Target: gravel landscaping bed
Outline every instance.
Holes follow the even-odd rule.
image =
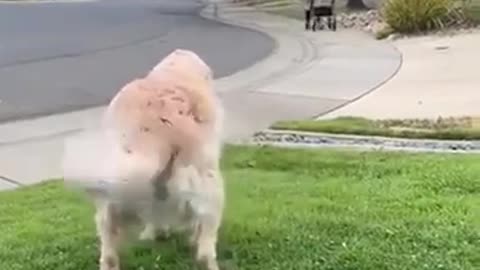
[[[375,34],[382,30],[387,25],[382,19],[380,15],[378,10],[369,10],[367,11],[363,11],[340,13],[337,16],[337,21],[340,26],[345,29],[352,29],[364,31],[373,34]],[[465,33],[470,33],[478,29],[478,24],[472,22],[466,21],[459,21],[459,22],[448,27],[444,29],[439,30],[430,32],[429,34],[442,35],[453,35]],[[393,34],[390,37],[394,39],[402,37],[408,37],[407,35]],[[411,36],[424,35],[422,34],[418,34],[416,35],[409,35]]]
[[[245,143],[252,144],[286,146],[313,147],[351,147],[384,150],[396,150],[422,152],[442,152],[465,153],[480,153],[480,141],[437,140],[417,139],[407,139],[393,138],[370,136],[342,135],[319,133],[301,132],[274,130],[267,130],[255,133],[252,138]]]

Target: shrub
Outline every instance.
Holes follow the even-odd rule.
[[[382,13],[384,19],[396,32],[405,33],[412,33],[440,29],[458,23],[459,20],[463,20],[463,6],[462,1],[454,0],[386,0],[383,6]]]
[[[465,8],[465,13],[466,17],[472,21],[473,23],[477,23],[477,25],[480,21],[480,1],[476,0],[462,0],[464,4]]]

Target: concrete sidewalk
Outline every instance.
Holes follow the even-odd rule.
[[[203,11],[206,17],[253,29],[267,33],[277,41],[277,48],[270,57],[251,68],[218,82],[217,89],[224,91],[223,98],[226,105],[229,121],[227,125],[228,139],[242,138],[267,127],[273,122],[282,119],[297,119],[314,117],[336,109],[356,99],[374,89],[392,77],[398,70],[401,64],[401,54],[387,42],[378,42],[363,33],[345,30],[337,31],[305,32],[301,21],[264,13],[248,7],[239,7],[226,1],[218,0]],[[224,48],[233,51],[240,48]]]
[[[480,116],[480,78],[478,70],[478,63],[480,63],[480,54],[478,50],[480,43],[480,30],[473,31],[475,32],[446,37],[434,36],[412,38],[397,41],[393,44],[403,53],[403,67],[396,76],[386,84],[359,100],[341,109],[327,115],[321,118],[331,118],[341,116],[357,116],[380,119],[391,118],[429,118],[463,116]]]
[[[220,93],[227,111],[227,140],[235,140],[244,138],[278,120],[287,119],[309,118],[335,109],[365,94],[383,83],[396,73],[401,63],[401,56],[395,48],[387,43],[375,41],[361,33],[346,31],[332,32],[324,31],[315,33],[303,31],[303,24],[298,21],[266,14],[247,8],[240,8],[220,0],[208,6],[203,12],[203,16],[268,33],[277,41],[277,47],[271,56],[247,69],[216,81],[216,88]],[[96,123],[104,108],[94,108],[89,110],[0,125],[0,189],[16,187],[15,181],[25,185],[51,178],[61,177],[60,163],[64,139],[70,135]],[[240,43],[238,48],[223,48],[233,53],[242,49]],[[13,180],[9,182],[1,180],[1,176]]]

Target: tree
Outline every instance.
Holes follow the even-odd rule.
[[[367,9],[367,8],[363,2],[363,0],[348,0],[347,5],[348,8],[351,9]]]

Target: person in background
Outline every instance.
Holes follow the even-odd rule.
[[[321,14],[322,14],[329,11],[334,1],[330,0],[303,0],[303,2],[305,13],[305,29],[308,30],[310,29],[311,14],[319,12]]]
[[[305,13],[305,30],[309,30],[310,28],[311,12],[312,14],[311,10],[313,5],[314,0],[303,0],[303,2]]]

